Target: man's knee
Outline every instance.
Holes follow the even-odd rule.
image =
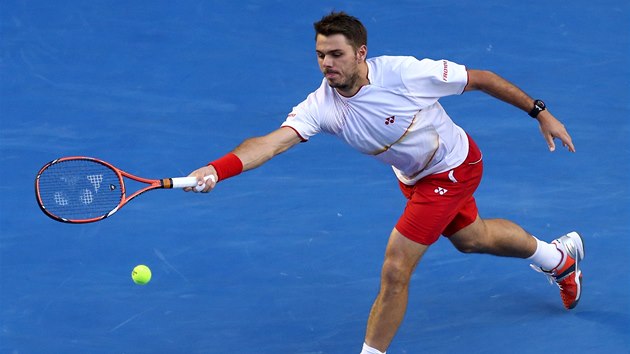
[[[452,235],[449,239],[456,248],[459,251],[463,253],[486,253],[488,249],[488,243],[489,241],[487,225],[483,219],[477,217],[477,219],[470,225]]]
[[[408,287],[411,275],[420,259],[427,249],[428,246],[417,243],[405,237],[395,229],[391,233],[386,253],[381,275],[381,294],[390,295],[395,295],[404,292]]]
[[[479,239],[475,238],[467,238],[463,239],[460,239],[456,242],[452,242],[458,251],[469,254],[472,253],[485,253],[485,247],[483,243]]]
[[[408,287],[410,280],[412,270],[402,262],[395,260],[386,260],[382,268],[381,281],[381,292],[392,294],[397,294],[404,291]]]

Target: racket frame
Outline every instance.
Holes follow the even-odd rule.
[[[38,172],[35,181],[35,192],[38,204],[41,210],[49,217],[60,222],[77,224],[94,222],[102,220],[112,215],[130,201],[142,194],[148,191],[156,189],[166,189],[192,187],[198,186],[196,177],[184,177],[157,179],[150,179],[137,176],[118,168],[107,162],[97,158],[82,156],[70,156],[56,159],[45,164]],[[117,176],[120,183],[121,195],[121,199],[117,206],[107,213],[101,216],[85,219],[69,219],[58,216],[52,213],[45,207],[40,194],[39,180],[41,175],[50,167],[56,164],[72,160],[85,160],[94,162],[105,166],[114,172]],[[136,191],[128,197],[124,179],[126,178],[149,185]]]

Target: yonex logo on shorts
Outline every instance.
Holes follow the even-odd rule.
[[[389,117],[385,119],[385,123],[386,125],[393,124],[395,120],[395,116],[390,116],[392,117]]]
[[[439,187],[437,188],[433,191],[437,194],[443,195],[449,191],[441,187]]]

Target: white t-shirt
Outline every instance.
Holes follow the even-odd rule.
[[[467,72],[464,66],[445,60],[417,59],[413,57],[382,56],[367,59],[369,85],[364,86],[352,97],[343,97],[323,79],[321,86],[293,109],[282,126],[292,127],[305,141],[319,132],[329,133],[338,137],[359,151],[392,166],[399,180],[408,185],[412,185],[421,178],[431,174],[443,172],[458,166],[465,160],[468,152],[468,140],[465,132],[452,121],[438,101],[442,97],[462,93],[467,83]]]

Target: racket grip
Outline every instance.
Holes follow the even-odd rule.
[[[172,178],[172,188],[179,188],[194,187],[196,191],[202,191],[206,187],[205,183],[200,186],[197,183],[197,177],[180,177],[178,178]],[[204,181],[207,181],[209,179],[216,183],[216,179],[214,175],[209,175],[204,177]]]

